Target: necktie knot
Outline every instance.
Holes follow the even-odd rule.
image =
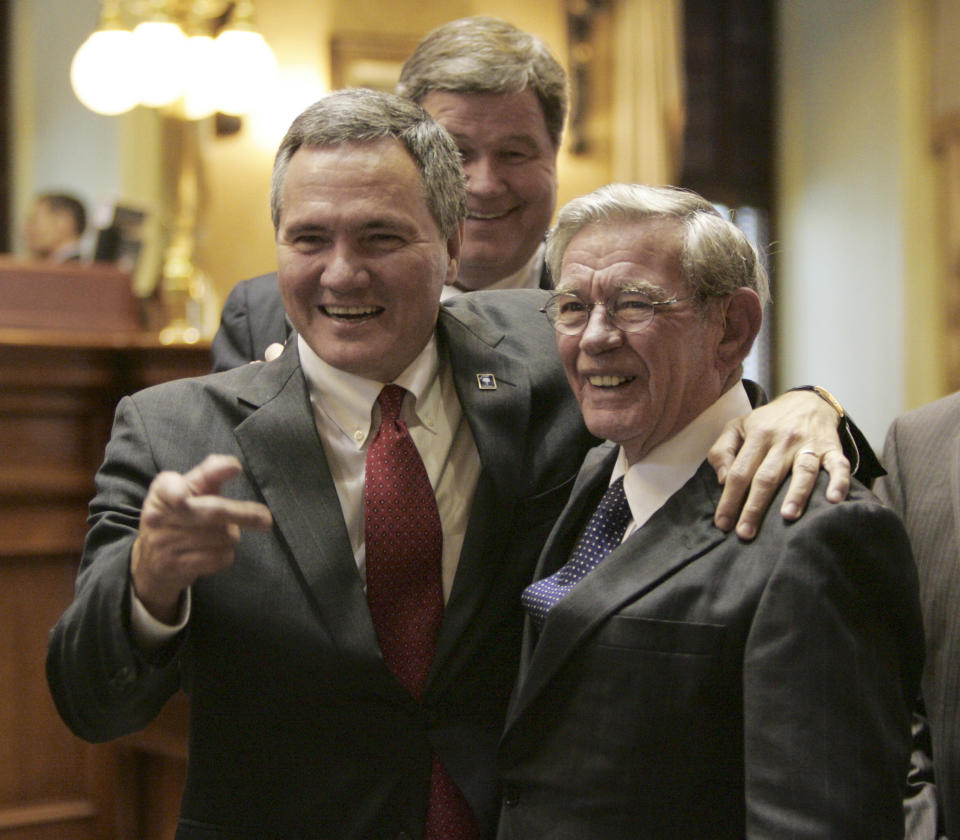
[[[406,393],[405,389],[395,384],[387,384],[381,391],[377,401],[380,406],[381,412],[381,423],[388,421],[395,422],[399,419],[400,412],[403,400]]]

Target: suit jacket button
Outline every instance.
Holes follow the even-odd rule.
[[[515,807],[519,804],[520,798],[520,790],[516,785],[510,784],[504,785],[502,797],[504,806],[512,808]]]

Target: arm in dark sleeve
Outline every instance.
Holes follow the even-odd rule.
[[[905,840],[947,840],[942,817],[937,801],[930,729],[922,697],[913,716],[912,729],[912,744],[906,791],[904,798]]]
[[[276,274],[267,274],[237,283],[231,291],[223,307],[220,326],[212,342],[211,349],[213,372],[231,369],[253,361],[263,360],[266,348],[273,343],[284,344],[291,330],[285,314]]]
[[[851,464],[851,474],[865,486],[869,488],[873,486],[874,481],[886,474],[884,469],[866,438],[846,412],[839,417],[837,431],[844,455]],[[813,385],[796,386],[789,390],[802,390],[817,391]]]
[[[140,729],[149,723],[179,686],[178,652],[183,640],[179,638],[149,658],[136,647],[130,629],[130,553],[138,532],[140,512],[149,485],[156,473],[150,446],[133,400],[125,397],[119,404],[104,463],[96,477],[97,493],[90,507],[90,525],[77,580],[74,599],[50,634],[47,661],[47,677],[51,693],[60,715],[75,734],[90,741],[105,741]]]
[[[744,659],[744,689],[747,837],[836,838],[846,840],[883,840],[903,837],[902,799],[910,749],[910,723],[923,663],[923,641],[916,574],[903,526],[889,510],[870,500],[857,500],[808,513],[804,520],[787,527],[787,539],[753,618]]]
[[[871,487],[876,480],[885,475],[885,470],[863,433],[848,414],[840,420],[838,430],[845,455],[853,466],[853,476],[867,487]]]

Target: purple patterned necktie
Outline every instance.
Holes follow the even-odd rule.
[[[632,517],[625,494],[622,476],[610,485],[587,524],[569,560],[555,573],[532,584],[525,589],[522,595],[523,606],[538,628],[542,627],[550,609],[566,596],[572,588],[600,563],[620,543]]]

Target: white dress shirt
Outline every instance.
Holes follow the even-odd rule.
[[[752,407],[742,382],[738,382],[678,433],[652,449],[643,459],[629,467],[622,446],[610,479],[610,483],[624,475],[624,489],[633,520],[628,526],[623,538],[625,540],[640,527],[678,490],[694,475],[727,422],[750,412]]]
[[[445,603],[449,597],[463,542],[480,468],[479,453],[455,391],[452,368],[439,354],[435,334],[417,358],[393,381],[407,390],[400,413],[422,458],[436,496],[443,534],[442,578]],[[298,336],[298,350],[320,440],[336,487],[359,574],[365,581],[364,498],[365,461],[368,442],[379,426],[379,406],[375,403],[384,384],[346,373],[327,364]],[[185,627],[190,615],[190,590],[185,593],[176,625],[165,625],[152,617],[136,596],[132,593],[131,618],[135,638],[144,649],[155,649]]]
[[[539,288],[543,271],[545,251],[545,246],[542,242],[527,263],[515,272],[497,281],[478,290]],[[456,286],[445,285],[441,293],[441,301],[460,294],[470,290]]]
[[[479,455],[454,387],[452,368],[440,359],[435,335],[420,354],[393,382],[410,392],[404,398],[401,415],[420,454],[436,496],[443,533],[442,569],[445,601],[449,596],[463,542],[480,466]],[[368,442],[379,426],[379,407],[375,404],[383,385],[336,369],[324,362],[298,336],[298,347],[319,434],[337,490],[359,572],[365,578],[364,508],[363,503],[366,450]]]

